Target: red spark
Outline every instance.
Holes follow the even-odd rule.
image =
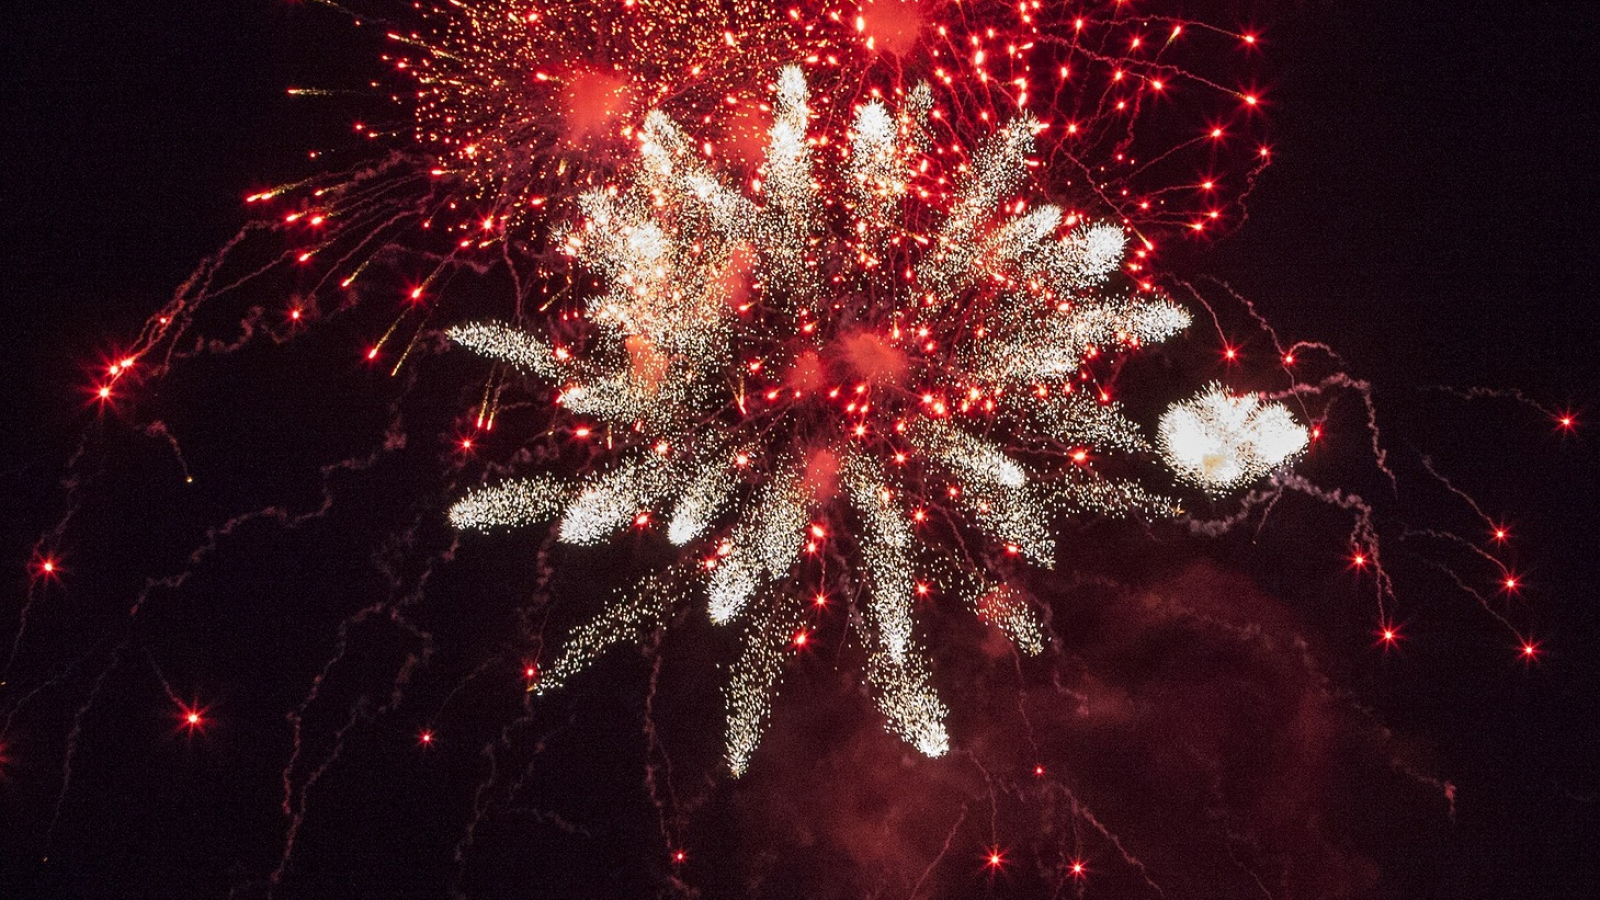
[[[806,630],[802,629],[793,634],[793,645],[798,649],[804,649],[809,641],[809,634]]]
[[[1367,556],[1359,551],[1351,556],[1351,565],[1356,568],[1360,569],[1365,567],[1368,561]]]
[[[1075,858],[1070,864],[1069,869],[1070,873],[1076,878],[1084,878],[1087,874],[1087,868],[1085,862]]]
[[[1539,642],[1529,639],[1524,639],[1520,649],[1520,655],[1525,663],[1531,663],[1536,662],[1540,652],[1540,647]]]
[[[1034,766],[1033,773],[1036,778],[1042,778],[1045,774],[1045,767],[1041,764]]]
[[[672,851],[671,858],[674,865],[680,865],[686,862],[686,853],[682,848]]]
[[[1514,593],[1520,588],[1520,581],[1516,576],[1508,574],[1503,580],[1502,584],[1505,591]]]
[[[991,847],[987,852],[985,861],[986,867],[992,871],[997,871],[1002,868],[1006,861],[1004,851],[997,845]]]
[[[423,729],[418,736],[418,745],[426,748],[431,746],[434,740],[435,736],[434,732],[430,729]]]
[[[179,710],[178,714],[179,726],[190,735],[199,732],[203,732],[206,724],[205,711],[198,706],[179,703]]]
[[[46,555],[40,557],[36,557],[33,563],[36,578],[53,581],[57,580],[61,572],[60,563],[52,556]]]

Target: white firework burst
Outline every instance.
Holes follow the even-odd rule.
[[[1131,481],[1108,478],[1084,462],[1088,452],[1146,451],[1137,427],[1112,405],[1083,397],[1085,367],[1099,355],[1163,340],[1188,325],[1188,313],[1157,293],[1135,289],[1118,275],[1126,241],[1118,226],[1082,223],[1052,205],[1028,209],[1020,198],[1037,123],[1024,117],[1008,124],[948,179],[928,173],[929,90],[910,91],[897,114],[878,101],[857,108],[846,148],[807,135],[810,97],[799,67],[779,74],[766,165],[748,186],[736,186],[708,163],[679,126],[659,111],[644,120],[632,183],[585,194],[582,218],[559,236],[574,261],[604,280],[581,313],[589,332],[570,352],[531,332],[489,322],[453,327],[450,338],[554,388],[562,413],[606,427],[619,449],[613,466],[568,480],[545,475],[474,490],[451,510],[456,525],[477,530],[551,520],[565,543],[596,543],[641,522],[665,522],[665,537],[695,560],[710,620],[744,634],[744,651],[728,685],[727,761],[735,774],[745,771],[762,733],[787,659],[807,633],[806,577],[820,578],[818,558],[845,554],[852,574],[844,592],[857,596],[868,681],[889,729],[931,757],[947,751],[945,712],[916,632],[915,604],[937,572],[956,567],[968,603],[1031,654],[1043,650],[1046,632],[1023,593],[995,586],[990,569],[1022,563],[1054,564],[1053,517],[1073,512],[1170,514],[1175,504]],[[655,580],[626,594],[577,631],[534,689],[555,687],[604,650],[663,622],[687,591]]]
[[[1309,439],[1305,428],[1296,422],[1289,411],[1279,403],[1263,403],[1258,397],[1230,395],[1218,385],[1212,385],[1190,400],[1175,404],[1162,416],[1159,425],[1159,444],[1166,463],[1182,478],[1212,493],[1220,493],[1266,474],[1291,460],[1305,448]]]

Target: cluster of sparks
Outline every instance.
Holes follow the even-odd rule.
[[[810,90],[799,65],[779,72],[765,163],[747,193],[705,162],[682,127],[660,111],[646,116],[630,183],[589,191],[577,200],[583,218],[559,236],[566,251],[605,282],[575,319],[537,332],[488,321],[451,328],[451,339],[550,385],[572,433],[603,434],[621,460],[588,478],[539,475],[475,490],[450,511],[458,527],[484,529],[555,519],[559,540],[583,546],[662,520],[669,541],[699,558],[711,621],[745,626],[745,649],[728,691],[727,758],[735,774],[746,769],[806,608],[799,578],[845,579],[805,560],[853,546],[854,578],[845,590],[859,595],[869,682],[890,729],[931,757],[949,748],[943,713],[915,632],[915,605],[940,570],[970,575],[967,602],[1030,654],[1044,651],[1044,630],[1025,596],[995,580],[986,547],[1046,568],[1055,562],[1054,517],[1074,513],[1170,515],[1177,504],[1134,481],[1097,473],[1089,455],[1149,452],[1137,426],[1109,402],[1083,388],[1095,359],[1166,339],[1190,324],[1187,311],[1126,277],[1124,230],[1019,199],[1038,125],[1023,115],[1002,126],[953,174],[930,165],[927,154],[931,91],[915,86],[897,112],[878,100],[860,105],[842,147],[811,131]],[[1227,397],[1216,389],[1167,413],[1161,442],[1176,469],[1213,489],[1227,488],[1279,466],[1305,446],[1306,433],[1281,406]],[[682,591],[677,584],[651,581],[584,623],[535,687],[552,688],[608,647],[660,625]]]
[[[695,128],[696,152],[747,178],[761,166],[773,114],[765,88],[775,66],[798,61],[828,102],[812,110],[822,131],[836,136],[853,123],[842,111],[925,82],[938,104],[928,135],[932,157],[958,158],[1005,119],[1034,116],[1038,161],[1077,205],[1071,213],[1119,222],[1140,238],[1132,267],[1146,269],[1159,232],[1217,230],[1242,219],[1242,201],[1271,152],[1259,139],[1259,90],[1204,69],[1221,53],[1253,54],[1256,36],[1143,12],[1124,0],[1063,5],[1032,0],[806,0],[778,4],[747,0],[710,4],[688,0],[462,0],[414,4],[403,25],[333,0],[314,0],[357,21],[383,26],[390,71],[361,90],[381,92],[399,114],[355,122],[355,133],[389,152],[332,172],[322,151],[313,154],[323,172],[251,194],[250,203],[275,206],[291,242],[282,259],[304,269],[308,286],[284,313],[297,326],[334,297],[390,288],[379,275],[409,254],[400,310],[367,356],[403,365],[433,322],[451,276],[458,269],[505,266],[517,277],[516,316],[545,305],[529,293],[564,272],[548,226],[573,216],[581,194],[612,182],[630,157],[646,113],[660,109]],[[189,318],[176,308],[140,339],[140,355],[177,340]],[[293,88],[291,94],[314,99],[345,96],[346,88]]]

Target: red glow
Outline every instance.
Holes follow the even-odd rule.
[[[1507,575],[1503,580],[1502,584],[1505,590],[1509,592],[1516,592],[1520,586],[1520,581],[1515,575]]]
[[[61,571],[59,564],[55,558],[50,555],[34,559],[34,566],[36,577],[53,581],[57,579]]]
[[[1034,765],[1033,772],[1034,776],[1041,779],[1045,774],[1045,767],[1042,765]]]
[[[422,730],[418,736],[418,742],[420,746],[427,747],[433,743],[435,736],[433,730]]]
[[[1509,535],[1508,529],[1501,527],[1496,527],[1493,532],[1494,541],[1503,542],[1507,540]]]
[[[203,731],[206,721],[203,709],[196,706],[186,705],[179,703],[179,719],[180,727],[190,734]]]
[[[1521,657],[1524,661],[1529,663],[1537,661],[1540,651],[1539,643],[1532,640],[1524,640],[1522,644],[1520,653]]]
[[[1086,876],[1087,872],[1086,864],[1083,861],[1074,859],[1070,864],[1069,871],[1076,878],[1082,878]]]
[[[1575,429],[1576,425],[1576,421],[1575,416],[1568,414],[1562,414],[1557,419],[1559,427],[1565,431],[1570,431]]]
[[[1005,863],[1005,855],[1002,849],[997,846],[990,848],[986,856],[986,866],[991,870],[999,870]]]
[[[671,856],[672,862],[676,865],[682,865],[686,860],[686,853],[683,849],[674,850]]]
[[[796,632],[793,638],[793,642],[796,648],[803,649],[807,644],[809,640],[809,633],[803,629]]]
[[[1356,568],[1363,568],[1367,563],[1367,558],[1364,554],[1357,552],[1351,558],[1351,564]]]

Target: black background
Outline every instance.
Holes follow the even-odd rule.
[[[0,747],[0,892],[8,896],[260,896],[283,848],[281,769],[294,749],[283,715],[298,706],[340,640],[339,623],[383,596],[402,603],[424,572],[383,534],[414,520],[419,545],[447,543],[435,515],[451,494],[436,474],[447,447],[417,445],[371,474],[331,476],[333,497],[361,501],[286,531],[271,516],[244,524],[181,590],[158,590],[136,618],[126,613],[148,580],[178,572],[209,526],[272,503],[288,518],[319,507],[318,465],[373,447],[402,388],[357,363],[372,323],[344,318],[290,346],[200,360],[147,402],[183,441],[197,483],[184,486],[175,459],[88,402],[93,368],[246,219],[242,195],[305,169],[304,150],[341,141],[354,112],[287,99],[283,87],[368,70],[373,44],[324,12],[291,2],[115,4],[62,1],[11,11],[4,26],[1,202],[5,354],[3,606],[8,638],[27,597],[40,597],[3,708],[46,680],[58,684],[30,699]],[[1342,701],[1371,712],[1354,730],[1377,735],[1335,779],[1354,800],[1330,805],[1324,827],[1381,876],[1267,885],[1270,896],[1585,897],[1596,894],[1600,537],[1600,474],[1583,407],[1600,417],[1600,105],[1592,99],[1600,14],[1579,4],[1353,3],[1299,3],[1263,11],[1274,163],[1249,201],[1250,219],[1221,243],[1178,254],[1173,265],[1226,279],[1291,339],[1327,340],[1374,390],[1387,445],[1414,476],[1420,454],[1516,531],[1516,566],[1528,585],[1513,617],[1541,642],[1541,662],[1520,665],[1514,639],[1423,564],[1401,583],[1409,638],[1401,655],[1368,651],[1372,596],[1339,572],[1343,519],[1292,508],[1251,547],[1223,547],[1211,564],[1240,572],[1291,613]],[[517,654],[512,596],[534,576],[523,546],[511,542],[467,553],[476,575],[456,575],[406,624],[376,613],[349,628],[359,650],[332,672],[328,696],[307,711],[308,759],[319,759],[352,715],[343,761],[318,786],[283,896],[444,896],[452,883],[473,896],[639,896],[671,886],[667,841],[637,777],[648,759],[638,725],[643,663],[617,663],[616,686],[557,703],[560,727],[513,731],[511,761],[551,743],[515,810],[482,829],[463,877],[451,857],[486,769],[477,752],[520,708],[516,681],[450,706],[444,696],[489,657],[453,646]],[[707,805],[666,829],[695,852],[682,877],[709,896],[862,896],[871,879],[729,834],[792,782],[783,760],[744,793],[701,786]],[[30,592],[32,544],[63,509],[58,478],[87,426],[91,450],[106,456],[63,546],[64,581]],[[1236,896],[1221,843],[1184,850],[1152,829],[1144,846],[1185,896]],[[1443,523],[1478,541],[1482,528],[1449,493],[1415,479],[1387,502],[1405,524]],[[986,879],[975,862],[942,887],[965,896],[1048,896],[1030,878]],[[1575,409],[1581,427],[1566,435],[1539,409],[1507,399],[1461,400],[1435,386],[1517,388],[1550,409]],[[375,714],[408,653],[428,652],[429,672],[391,713]],[[1455,821],[1387,763],[1396,760],[1456,785]],[[1106,862],[1087,896],[1146,896],[1126,867]],[[456,399],[418,388],[407,401],[415,434]],[[1322,466],[1323,481],[1381,494],[1373,473]],[[838,714],[796,736],[793,756],[848,729]],[[207,707],[208,728],[188,736],[172,718],[177,700]],[[678,722],[701,722],[715,689],[703,686],[679,699]],[[1148,562],[1113,535],[1102,567]],[[82,742],[60,818],[63,748]],[[826,675],[803,675],[797,693],[822,694],[839,689]],[[79,707],[102,673],[100,701],[69,738]],[[549,807],[589,836],[573,836],[528,810]],[[445,746],[419,753],[414,735],[437,727]],[[710,751],[679,735],[689,769]],[[1151,582],[1178,575],[1178,563],[1152,564]],[[1162,814],[1156,795],[1124,821]],[[1251,769],[1260,759],[1221,755],[1221,766]],[[978,858],[976,838],[954,852]]]

